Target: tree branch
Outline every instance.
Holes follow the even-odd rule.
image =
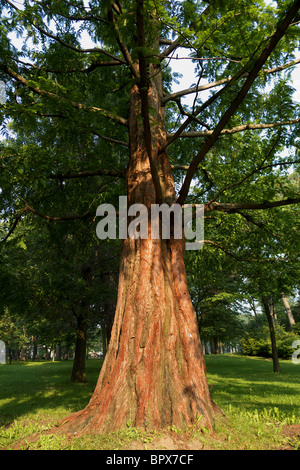
[[[235,212],[240,215],[247,220],[247,222],[252,224],[256,226],[260,229],[267,233],[269,235],[273,236],[275,240],[279,236],[271,232],[266,228],[262,222],[259,222],[253,219],[250,215],[240,211]]]
[[[259,203],[220,203],[218,202],[208,203],[204,205],[204,209],[205,213],[207,213],[215,210],[223,212],[227,212],[232,213],[242,210],[264,210],[272,208],[295,204],[300,204],[300,198],[288,198],[288,199],[276,201]],[[194,206],[197,207],[197,205]]]
[[[82,49],[67,43],[63,40],[57,36],[53,34],[46,31],[37,25],[32,23],[32,27],[33,26],[41,33],[52,39],[53,39],[58,42],[62,45],[78,53],[96,53],[94,52],[100,53],[112,59],[121,63],[125,63],[124,62],[123,60],[116,57],[103,49],[97,47],[93,48]]]
[[[188,127],[190,123],[194,121],[197,115],[198,115],[214,102],[218,98],[231,86],[233,82],[237,80],[241,76],[241,72],[238,74],[227,83],[224,87],[209,98],[208,100],[195,110],[195,112],[186,119],[177,130],[177,131],[168,138],[165,144],[161,147],[160,152],[162,152],[171,144],[181,136],[184,130]]]
[[[39,88],[29,83],[30,82],[9,67],[4,64],[0,64],[0,68],[20,83],[28,88],[35,93],[41,96],[45,96],[49,98],[57,100],[68,104],[77,109],[88,111],[97,112],[101,113],[104,116],[127,127],[128,123],[127,120],[101,108],[83,105],[82,103],[75,102],[66,98],[62,97],[58,95]]]
[[[190,49],[192,48],[190,43],[188,46],[182,45],[185,41],[189,42],[185,36],[181,33],[180,34],[180,31],[178,36],[175,40],[171,41],[167,40],[160,40],[160,44],[164,44],[169,46],[159,55],[159,60],[161,61],[168,57],[168,55],[172,53],[178,47],[187,47]],[[193,27],[202,20],[206,13],[211,9],[211,5],[209,4],[202,12],[196,22],[192,23],[189,28]]]
[[[169,95],[164,96],[161,101],[164,106],[167,102],[171,100],[175,100],[180,97],[190,94],[203,91],[220,86],[224,84],[229,82],[233,77],[230,76],[223,79],[213,82],[208,83],[200,86],[197,86],[182,90],[176,92]],[[280,66],[269,69],[263,70],[262,71],[265,75],[272,74],[277,72],[282,71],[299,63],[300,63],[300,59],[297,59]],[[244,72],[239,78],[246,78],[249,74],[249,72]]]
[[[36,65],[29,62],[25,62],[19,59],[12,58],[12,60],[25,66],[30,67],[43,72],[56,74],[56,75],[60,74],[77,73],[90,73],[96,69],[100,67],[104,67],[120,65],[126,64],[126,62],[122,60],[117,60],[103,61],[97,60],[91,63],[88,67],[81,69],[75,68],[71,69],[57,70],[41,67]]]
[[[122,39],[119,29],[115,20],[114,15],[112,10],[111,8],[108,12],[108,18],[111,23],[112,23],[114,31],[115,31],[116,40],[118,44],[122,54],[125,60],[125,62],[129,67],[133,76],[133,77],[138,78],[139,76],[138,70],[136,68],[126,45]]]
[[[65,180],[70,179],[83,178],[93,176],[107,176],[120,178],[124,178],[125,176],[125,171],[110,169],[112,170],[100,169],[102,170],[88,171],[83,171],[74,173],[56,174],[52,174],[48,175],[49,178],[54,179]]]
[[[248,124],[237,126],[232,128],[224,129],[220,132],[220,135],[225,135],[232,134],[249,130],[261,130],[268,129],[276,127],[292,125],[300,122],[300,118],[285,121],[281,121],[273,123],[261,124],[263,123],[252,124]],[[206,137],[212,135],[214,131],[210,130],[205,131],[192,131],[184,132],[177,138],[187,138]],[[170,138],[176,134],[167,134]]]
[[[300,160],[295,160],[297,161],[287,162],[281,162],[267,165],[263,166],[261,165],[256,169],[254,170],[239,181],[223,188],[208,204],[209,205],[219,198],[221,194],[222,194],[229,189],[240,185],[245,181],[256,173],[265,169],[272,168],[272,167],[288,165],[300,163]],[[263,160],[265,161],[268,156]],[[275,145],[272,147],[275,147],[276,143]]]
[[[27,204],[19,213],[16,217],[14,222],[8,233],[1,241],[4,242],[10,237],[16,228],[18,223],[21,219],[23,215],[28,209]]]
[[[56,35],[52,33],[48,32],[36,24],[37,23],[30,22],[30,24],[42,34],[58,42],[64,46],[78,53],[91,53],[96,52],[101,53],[114,60],[125,63],[122,59],[117,58],[108,52],[103,49],[95,47],[95,48],[82,49],[67,43]],[[22,13],[22,11],[14,5],[11,1],[7,0],[5,0],[11,7],[19,13]]]
[[[84,214],[80,215],[68,215],[56,217],[52,217],[41,213],[30,206],[26,203],[27,205],[27,210],[40,217],[52,222],[61,221],[73,220],[84,219],[90,216],[90,204],[89,208]]]
[[[90,208],[93,203],[95,199],[93,200],[85,214],[79,215],[69,215],[58,217],[52,217],[41,213],[33,208],[22,198],[25,203],[25,206],[16,217],[14,222],[8,233],[1,241],[4,242],[10,237],[16,228],[24,213],[28,211],[34,214],[51,222],[63,221],[83,219],[87,218],[91,215],[90,210]]]
[[[97,136],[102,139],[112,143],[116,143],[117,144],[128,148],[129,146],[129,145],[126,141],[122,141],[112,138],[105,136],[101,134],[94,130],[91,130],[91,133]]]
[[[238,261],[245,262],[268,262],[283,261],[287,261],[283,258],[279,258],[259,259],[249,259],[240,257],[234,254],[223,247],[219,244],[213,241],[209,240],[204,240],[202,243],[211,245],[223,251],[224,253]]]
[[[177,47],[181,47],[181,43],[185,40],[181,37],[179,37],[175,40],[170,42],[169,46],[159,55],[159,60],[161,60],[161,61],[168,57],[168,55],[172,53]]]
[[[295,0],[285,17],[278,27],[276,31],[272,36],[270,40],[259,55],[257,59],[254,63],[245,82],[240,91],[227,109],[212,133],[208,138],[198,153],[191,162],[189,170],[187,172],[185,179],[179,192],[179,196],[177,202],[182,205],[187,197],[193,176],[200,162],[201,162],[217,140],[220,134],[229,120],[236,111],[246,96],[254,81],[258,75],[264,64],[271,54],[285,33],[290,24],[298,12],[300,5],[300,0]]]

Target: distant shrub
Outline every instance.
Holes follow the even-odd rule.
[[[242,354],[253,356],[272,357],[272,352],[270,335],[268,326],[264,326],[257,331],[247,332],[241,340],[241,346]],[[290,359],[294,351],[291,344],[300,337],[294,332],[287,332],[281,325],[276,325],[275,330],[277,350],[279,358],[284,359]]]

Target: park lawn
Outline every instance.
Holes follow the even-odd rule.
[[[70,382],[72,361],[50,362],[31,362],[0,365],[0,449],[36,449],[41,450],[86,449],[149,449],[259,450],[282,449],[294,450],[300,448],[300,365],[296,365],[289,361],[281,361],[282,372],[278,374],[272,373],[272,362],[267,359],[234,355],[211,355],[206,357],[207,374],[213,399],[225,414],[218,417],[214,432],[210,433],[204,427],[200,430],[194,426],[187,429],[171,428],[166,432],[142,431],[128,425],[127,429],[106,435],[77,437],[72,438],[51,432],[63,418],[72,412],[82,409],[88,402],[94,390],[101,366],[101,360],[87,360],[86,365],[88,384],[75,384]]]

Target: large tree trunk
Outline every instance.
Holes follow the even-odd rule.
[[[129,423],[136,427],[161,429],[171,425],[182,426],[192,424],[202,416],[199,425],[212,428],[214,415],[217,409],[210,396],[206,376],[206,370],[196,317],[188,290],[184,261],[184,240],[140,239],[127,238],[123,243],[121,257],[117,306],[109,346],[93,396],[85,409],[68,417],[62,428],[66,432],[96,432],[113,431]],[[145,145],[143,126],[139,118],[141,106],[138,86],[134,85],[132,89],[129,121],[130,149],[130,162],[127,175],[128,204],[141,203],[147,207],[156,202],[156,197],[149,160]],[[164,202],[175,202],[175,188],[168,157],[165,151],[159,154],[159,149],[165,138],[163,109],[159,107],[158,93],[161,89],[154,84],[149,90],[149,105],[157,111],[152,124],[152,143],[158,167]]]

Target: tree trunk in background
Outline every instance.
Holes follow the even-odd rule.
[[[51,358],[51,352],[52,346],[48,347],[47,345],[46,347],[46,360],[50,360]]]
[[[103,357],[105,357],[107,352],[107,337],[106,326],[102,323],[101,329],[102,331],[102,351]]]
[[[250,297],[249,302],[251,307],[254,314],[256,325],[258,328],[259,326],[259,324],[257,314],[255,303],[255,300],[251,298]]]
[[[217,337],[214,337],[213,340],[215,347],[215,354],[220,354],[220,348],[219,341]]]
[[[27,356],[26,347],[22,347],[21,351],[20,352],[20,360],[24,362],[27,360]]]
[[[279,364],[278,353],[277,349],[275,332],[274,321],[270,307],[270,303],[266,297],[263,297],[262,300],[264,308],[267,318],[269,327],[272,350],[273,366],[273,371],[276,372],[281,372],[280,366]]]
[[[10,342],[8,342],[8,356],[9,364],[13,363],[12,362],[12,350],[10,344]]]
[[[37,339],[34,335],[32,338],[33,351],[32,354],[32,360],[34,361],[38,359],[37,352],[38,347],[37,343]]]
[[[109,301],[105,303],[104,307],[103,318],[101,323],[102,335],[102,347],[103,357],[105,357],[110,339],[112,326],[113,324],[115,308],[115,303],[113,302],[109,302]]]
[[[68,346],[64,348],[63,349],[63,356],[64,360],[68,360],[69,358],[69,346]]]
[[[61,361],[61,343],[59,342],[60,343],[56,343],[55,348],[55,360],[57,361]]]
[[[78,327],[77,332],[75,351],[71,379],[72,382],[83,382],[81,383],[87,382],[86,374],[85,369],[86,341],[87,325],[87,321],[85,315],[78,315],[77,318]]]
[[[295,325],[295,321],[291,310],[290,305],[287,298],[283,293],[282,295],[282,299],[285,309],[288,319],[290,327],[290,330],[294,330],[293,329]]]
[[[274,327],[277,323],[277,317],[275,304],[273,296],[271,295],[269,298],[269,307],[270,313],[273,319],[274,325]]]
[[[214,415],[217,409],[210,396],[206,376],[206,369],[199,334],[196,315],[189,295],[184,262],[184,240],[140,239],[126,238],[122,247],[117,304],[109,347],[100,374],[96,388],[89,404],[85,409],[66,418],[61,427],[64,432],[97,432],[112,431],[130,424],[136,427],[161,429],[173,425],[183,427],[195,423],[200,416],[199,425],[212,428]],[[135,203],[143,203],[149,210],[152,203],[157,203],[149,160],[145,144],[143,125],[139,117],[141,107],[139,89],[135,84],[131,91],[131,99],[129,123],[130,147],[130,162],[127,174],[127,185],[128,207]],[[169,204],[175,201],[175,189],[167,152],[157,153],[166,138],[162,108],[158,108],[158,90],[154,84],[149,90],[149,105],[157,111],[152,127],[153,151],[157,162],[164,199]]]

